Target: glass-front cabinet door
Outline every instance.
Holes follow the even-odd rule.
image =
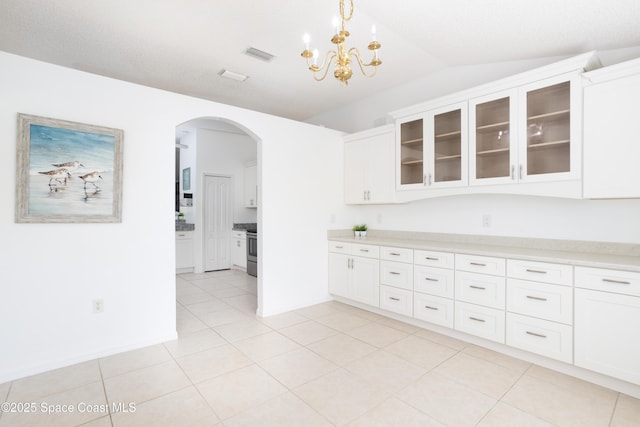
[[[465,102],[431,110],[423,114],[407,117],[399,120],[397,126],[399,162],[398,177],[398,189],[402,190],[460,186],[467,184],[467,154],[468,150],[467,103]]]
[[[398,152],[399,168],[397,172],[398,176],[398,188],[404,189],[417,188],[422,188],[426,177],[424,171],[424,120],[423,116],[415,116],[399,120],[397,126]]]
[[[579,90],[575,89],[578,83],[577,78],[570,76],[562,76],[558,78],[548,80],[524,87],[520,91],[520,108],[526,112],[525,124],[520,131],[520,174],[519,179],[523,181],[534,181],[568,179],[579,176],[579,162],[580,156],[578,144],[572,142],[579,140],[580,125],[576,116],[572,111],[579,111],[576,106],[579,101]]]
[[[425,144],[428,162],[426,182],[428,186],[437,187],[446,187],[466,185],[468,177],[467,173],[468,131],[467,102],[453,105],[430,111],[427,117],[427,123],[428,137]]]
[[[515,168],[517,160],[517,146],[513,141],[518,138],[515,135],[517,111],[517,90],[511,90],[475,99],[469,101],[470,155],[469,167],[471,184],[493,184],[517,180]]]

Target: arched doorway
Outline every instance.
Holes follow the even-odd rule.
[[[233,188],[228,211],[231,216],[228,230],[224,230],[222,240],[216,243],[218,247],[228,249],[229,253],[220,256],[231,256],[232,244],[237,243],[232,240],[223,240],[233,235],[230,225],[259,229],[260,223],[259,183],[260,179],[260,138],[242,124],[222,118],[210,117],[196,118],[176,126],[176,206],[183,215],[184,223],[193,225],[191,248],[193,252],[192,272],[177,278],[177,282],[182,278],[204,281],[195,283],[204,285],[207,278],[226,278],[222,282],[237,282],[240,288],[250,289],[251,279],[255,285],[254,312],[260,310],[262,298],[259,259],[256,278],[242,278],[240,274],[247,274],[242,266],[235,265],[231,259],[227,265],[225,260],[211,264],[206,258],[211,256],[211,250],[207,251],[209,235],[206,230],[210,222],[206,219],[212,215],[206,210],[212,203],[205,203],[207,182],[212,176],[228,178]],[[245,168],[253,164],[255,173],[257,201],[255,195],[253,207],[245,203]],[[238,290],[208,289],[209,293],[227,298],[229,302],[244,303],[243,308],[247,308],[247,301],[242,299],[241,295],[233,295]],[[176,240],[177,258],[180,254],[178,250],[182,242]],[[184,302],[196,301],[198,297],[184,298]],[[206,272],[214,264],[216,271]],[[180,304],[180,292],[176,293]],[[201,294],[203,300],[207,295]]]

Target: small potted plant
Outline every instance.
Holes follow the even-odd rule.
[[[362,224],[360,225],[355,225],[353,228],[355,238],[356,237],[366,237],[366,234],[367,228],[366,224]]]

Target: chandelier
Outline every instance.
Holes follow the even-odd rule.
[[[362,73],[367,77],[372,77],[377,73],[377,68],[382,62],[378,57],[377,52],[381,45],[376,39],[376,35],[375,26],[372,26],[371,34],[372,39],[367,48],[373,52],[373,57],[369,63],[364,63],[358,49],[353,47],[347,50],[346,43],[347,38],[350,34],[345,27],[345,23],[352,19],[354,8],[353,0],[349,0],[350,5],[348,14],[345,13],[345,0],[340,0],[340,11],[341,25],[339,19],[335,17],[333,23],[335,33],[331,39],[331,42],[336,45],[336,50],[331,50],[327,52],[321,65],[318,65],[318,61],[319,53],[317,48],[311,51],[309,47],[310,39],[310,35],[306,34],[302,37],[306,48],[302,51],[301,56],[306,59],[308,67],[316,81],[322,81],[327,75],[330,68],[335,64],[334,73],[334,77],[346,85],[353,74],[350,64],[353,58],[357,63]],[[366,68],[372,67],[371,73],[367,73]]]

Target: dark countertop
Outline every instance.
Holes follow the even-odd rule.
[[[234,223],[232,229],[238,231],[256,231],[257,229],[257,223]]]
[[[186,221],[180,220],[176,220],[175,223],[175,231],[193,231],[195,228],[195,224],[189,223],[184,222]]]

